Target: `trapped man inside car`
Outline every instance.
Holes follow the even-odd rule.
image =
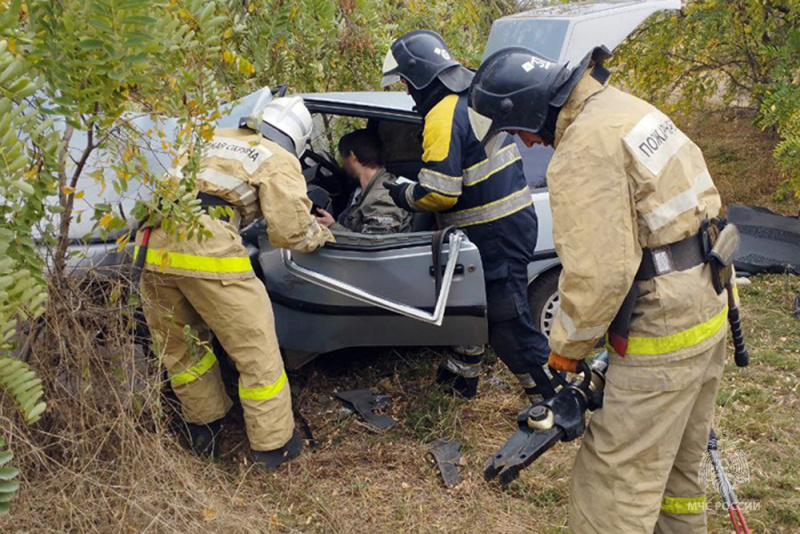
[[[359,184],[353,194],[347,208],[335,219],[329,212],[317,207],[317,221],[333,230],[378,234],[408,232],[411,228],[411,213],[396,206],[383,184],[387,182],[394,182],[396,177],[387,171],[384,166],[382,142],[376,134],[366,129],[358,129],[345,135],[339,140],[338,148],[344,170]]]

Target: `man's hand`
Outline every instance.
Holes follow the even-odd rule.
[[[583,360],[577,360],[563,357],[551,351],[550,353],[548,362],[549,366],[558,371],[563,371],[572,373],[576,373],[579,363]]]
[[[335,222],[334,218],[330,213],[325,210],[321,208],[317,208],[315,217],[318,223],[326,227],[328,227]]]
[[[412,183],[407,183],[399,184],[395,182],[387,181],[383,185],[389,192],[392,199],[397,206],[407,211],[414,211],[409,204],[406,196],[407,188],[413,185]]]

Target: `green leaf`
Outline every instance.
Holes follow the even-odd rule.
[[[15,480],[2,480],[0,483],[0,492],[16,492],[19,488],[19,482]]]
[[[105,43],[103,41],[96,39],[87,39],[79,42],[79,46],[81,49],[88,50],[103,48],[105,47]]]
[[[0,468],[0,480],[7,481],[16,478],[20,471],[16,468],[10,467],[12,468]]]

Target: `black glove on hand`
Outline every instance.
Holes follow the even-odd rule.
[[[409,204],[407,200],[406,193],[407,188],[414,184],[409,183],[397,184],[399,183],[387,181],[383,185],[389,192],[392,199],[397,206],[410,212],[415,211]]]

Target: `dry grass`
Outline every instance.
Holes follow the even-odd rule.
[[[217,463],[196,459],[182,446],[159,368],[140,356],[130,334],[123,334],[133,323],[114,287],[99,293],[68,291],[63,299],[51,301],[51,311],[28,357],[46,381],[49,411],[35,427],[25,428],[8,401],[0,402],[0,425],[17,455],[14,462],[22,468],[22,488],[9,516],[0,518],[0,532],[225,532],[384,533],[407,532],[564,532],[569,478],[577,443],[559,444],[505,490],[482,480],[482,464],[514,430],[514,417],[525,404],[501,363],[491,366],[478,398],[469,403],[446,396],[430,383],[440,355],[432,351],[378,349],[341,352],[321,358],[291,377],[297,406],[313,427],[319,446],[272,476],[254,470],[248,462],[240,412],[235,409],[226,420],[222,459]],[[715,427],[748,456],[752,480],[737,489],[741,500],[757,503],[761,509],[746,512],[753,532],[800,532],[800,433],[796,421],[800,408],[800,323],[790,316],[791,299],[800,289],[798,278],[779,276],[757,279],[752,286],[742,288],[745,324],[754,364],[742,372],[730,362],[718,400]],[[708,154],[713,172],[726,198],[790,211],[790,206],[776,201],[772,193],[779,178],[770,165],[769,144],[742,119],[714,116],[688,128]],[[389,413],[399,421],[397,428],[377,434],[333,399],[334,391],[370,387],[393,396]],[[465,462],[460,468],[464,480],[457,488],[444,489],[426,451],[436,438],[460,439]],[[710,531],[718,533],[731,532],[725,512],[711,510]],[[757,159],[743,152],[759,146]]]
[[[798,210],[798,200],[789,196],[780,199],[776,192],[785,181],[773,158],[773,151],[778,139],[771,132],[760,130],[753,126],[754,113],[743,110],[726,110],[685,117],[678,121],[689,137],[694,140],[703,151],[711,174],[724,201],[767,207],[781,213],[796,215]]]
[[[257,472],[248,464],[239,411],[227,417],[222,460],[217,464],[192,458],[169,427],[169,416],[153,418],[160,397],[155,386],[140,390],[138,407],[117,391],[120,375],[83,393],[51,390],[49,416],[33,429],[23,429],[4,411],[3,428],[12,428],[18,464],[23,468],[23,488],[10,516],[0,520],[2,532],[459,532],[564,532],[569,474],[577,443],[559,444],[506,490],[482,481],[482,464],[514,430],[514,414],[524,405],[511,376],[497,363],[490,367],[479,397],[470,403],[443,395],[430,381],[439,356],[431,351],[361,350],[336,353],[318,360],[293,377],[297,404],[312,426],[320,446],[273,476]],[[796,277],[768,277],[742,289],[753,366],[742,372],[730,363],[720,395],[715,427],[743,450],[750,462],[752,481],[738,489],[741,500],[761,503],[759,510],[747,512],[754,532],[796,532],[800,527],[797,492],[800,487],[800,434],[795,421],[800,408],[796,391],[800,382],[800,323],[788,315],[792,296],[800,287]],[[332,398],[334,391],[368,386],[392,395],[390,413],[400,422],[397,428],[385,433],[374,432]],[[454,489],[445,489],[427,454],[429,443],[440,437],[460,439],[466,463],[460,469],[465,481]],[[711,511],[711,532],[729,532],[726,513]]]

